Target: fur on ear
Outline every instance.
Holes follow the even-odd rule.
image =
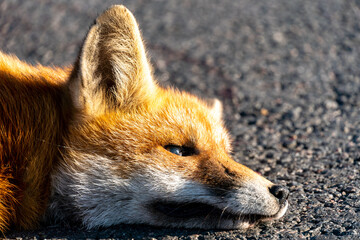
[[[127,111],[141,106],[152,98],[156,89],[156,84],[152,77],[151,68],[146,56],[146,54],[139,29],[135,19],[131,12],[123,6],[116,5],[111,7],[98,17],[88,33],[82,48],[78,61],[75,66],[70,83],[70,89],[75,106],[90,114],[99,114],[110,111],[116,108]]]
[[[206,102],[210,108],[213,115],[216,119],[221,120],[222,120],[223,110],[223,106],[220,100],[216,98],[212,98],[214,99],[207,99]]]

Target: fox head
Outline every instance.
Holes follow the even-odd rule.
[[[231,148],[228,134],[223,125],[221,104],[217,99],[211,103],[203,101],[192,95],[169,88],[161,88],[154,81],[137,24],[132,14],[124,6],[113,6],[97,18],[96,22],[89,31],[68,84],[69,91],[76,112],[66,139],[61,161],[52,177],[52,201],[49,208],[51,215],[56,218],[70,218],[79,221],[88,228],[125,223],[142,223],[161,226],[234,229],[239,228],[246,228],[260,221],[280,218],[286,212],[288,192],[284,187],[275,185],[250,169],[234,161],[230,156]]]

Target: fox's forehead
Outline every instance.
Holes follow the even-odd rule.
[[[217,147],[230,152],[230,140],[227,131],[224,127],[222,121],[205,102],[189,94],[174,91],[161,97],[161,95],[145,108],[135,112],[129,113],[120,111],[107,114],[98,117],[95,121],[91,121],[85,128],[82,135],[86,141],[93,135],[100,135],[118,145],[127,145],[130,149],[140,145],[145,148],[150,148],[155,145],[174,145],[194,147],[205,149]]]
[[[201,145],[217,145],[222,146],[228,149],[230,148],[230,142],[228,134],[223,125],[223,121],[219,118],[214,110],[203,101],[189,94],[175,91],[163,97],[161,105],[154,110],[152,120],[161,123],[163,131],[173,138],[174,144],[193,144],[201,147]],[[181,139],[186,142],[183,142],[176,143]]]

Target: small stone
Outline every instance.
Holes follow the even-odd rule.
[[[285,43],[286,39],[283,33],[281,32],[275,32],[273,35],[273,40],[278,43],[283,44]]]
[[[260,110],[261,115],[266,116],[270,113],[269,112],[267,109],[263,108]]]

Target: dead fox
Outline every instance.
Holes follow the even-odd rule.
[[[126,223],[145,224],[176,227],[233,229],[250,227],[257,222],[281,218],[287,210],[289,193],[286,188],[272,183],[248,168],[232,160],[229,136],[222,123],[222,105],[215,99],[211,104],[187,93],[170,88],[159,87],[154,79],[137,24],[132,14],[123,6],[113,6],[98,17],[87,35],[77,61],[73,67],[65,69],[26,65],[15,57],[0,53],[0,230],[4,231],[11,227],[30,229],[45,219],[74,220],[90,228]]]

